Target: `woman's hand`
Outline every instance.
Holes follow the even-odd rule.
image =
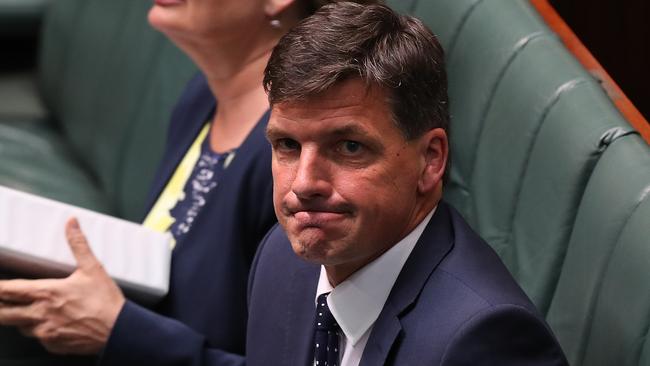
[[[82,232],[76,219],[70,219],[66,225],[66,237],[72,252],[77,262],[78,268],[66,279],[12,280],[0,281],[0,324],[18,327],[24,335],[37,338],[49,352],[60,354],[98,354],[105,345],[125,300],[121,291],[113,280],[108,275],[101,264],[92,253],[85,236]]]

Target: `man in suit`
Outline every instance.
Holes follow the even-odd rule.
[[[275,49],[265,73],[265,83],[273,111],[266,131],[273,150],[274,204],[279,223],[263,240],[254,262],[249,289],[249,317],[247,343],[247,365],[566,365],[565,357],[547,325],[493,251],[470,229],[459,214],[441,200],[448,157],[447,129],[449,120],[443,52],[434,35],[418,19],[398,15],[385,6],[361,7],[348,2],[326,7],[285,36]]]

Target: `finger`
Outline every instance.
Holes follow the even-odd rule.
[[[45,293],[51,281],[49,280],[24,280],[21,279],[17,280],[6,280],[0,281],[0,303],[13,304],[21,304],[30,303],[37,299],[41,298],[46,295]]]
[[[33,325],[39,321],[34,307],[30,305],[8,306],[2,305],[4,306],[0,306],[0,324],[7,326],[29,327]]]
[[[100,264],[92,252],[85,235],[83,233],[76,218],[71,218],[66,225],[66,237],[70,248],[76,260],[79,269],[86,270],[95,268]]]

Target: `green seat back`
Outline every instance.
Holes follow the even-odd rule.
[[[445,193],[446,198],[460,210],[472,225],[476,222],[473,214],[471,198],[469,193],[477,153],[475,148],[478,144],[485,122],[486,115],[495,92],[508,66],[531,40],[541,37],[550,37],[550,32],[526,4],[517,0],[492,0],[478,2],[467,16],[447,57],[450,105],[452,119],[450,129],[451,161],[450,180]],[[452,3],[443,1],[433,1],[437,3]]]
[[[646,336],[644,341],[643,343],[643,347],[641,353],[640,359],[638,364],[641,365],[649,365],[650,363],[650,337]]]
[[[73,35],[62,83],[65,98],[61,101],[62,111],[59,117],[64,133],[71,145],[73,150],[93,173],[99,185],[113,204],[114,213],[120,215],[116,203],[115,175],[118,168],[119,156],[132,124],[130,115],[136,106],[146,80],[147,63],[153,61],[153,51],[157,45],[154,32],[148,30],[145,16],[147,3],[140,1],[118,1],[104,2],[93,0],[87,0],[78,29],[84,30]]]
[[[62,82],[65,68],[73,38],[78,24],[82,18],[83,11],[89,2],[81,0],[57,0],[49,7],[44,19],[42,29],[42,40],[40,46],[38,71],[40,92],[42,100],[50,112],[50,115],[55,117],[61,114],[61,103],[63,96]]]
[[[525,0],[422,0],[416,3],[414,13],[421,18],[438,34],[446,48],[452,121],[451,132],[451,180],[445,189],[445,198],[457,207],[484,238],[495,248],[518,281],[548,319],[573,365],[637,365],[650,363],[650,344],[647,334],[650,323],[650,294],[647,281],[649,228],[647,195],[650,190],[649,149],[617,111],[596,80],[579,65]]]
[[[129,5],[119,1],[102,2],[94,0],[85,0],[78,21],[69,41],[66,58],[59,85],[61,96],[59,102],[60,112],[58,116],[64,134],[72,145],[73,149],[88,166],[92,167],[96,153],[96,144],[101,137],[97,130],[107,106],[111,104],[112,100],[101,100],[102,97],[108,96],[104,89],[115,91],[112,79],[119,76],[113,74],[112,61],[116,57],[127,57],[116,53],[121,31],[127,32],[128,15]],[[56,39],[49,39],[46,33],[44,43],[56,42]],[[118,130],[126,121],[116,121]],[[73,1],[61,6],[77,6]],[[116,109],[122,106],[113,104]]]
[[[648,240],[650,236],[650,210],[649,187],[640,198],[639,204],[622,229],[604,274],[599,296],[594,311],[591,329],[586,344],[583,365],[647,365],[648,361],[640,363],[643,344],[648,338],[648,330],[650,326],[650,282],[647,277],[650,266],[650,247]],[[650,163],[645,168],[650,170]],[[646,181],[650,183],[650,177]]]
[[[650,302],[648,285],[650,218],[648,214],[648,195],[650,191],[650,150],[645,142],[636,136],[626,136],[615,141],[607,148],[598,162],[588,183],[576,217],[574,228],[559,280],[547,317],[572,365],[640,365],[639,360],[647,335],[650,317]]]
[[[464,0],[440,1],[420,0],[413,8],[413,14],[425,22],[436,35],[441,43],[447,54],[451,53],[457,37],[465,22],[475,8],[482,0]]]
[[[411,13],[416,5],[419,1],[427,1],[425,0],[388,0],[384,2],[393,9],[402,13]]]
[[[142,219],[144,200],[154,172],[162,153],[166,128],[172,108],[184,85],[196,69],[188,59],[171,45],[168,40],[149,26],[146,15],[152,3],[144,0],[115,0],[107,2],[96,0],[64,0],[54,5],[46,24],[49,29],[60,27],[60,32],[49,35],[46,30],[41,60],[43,84],[61,128],[72,149],[106,195],[113,214],[134,220]],[[51,47],[63,35],[64,50]]]
[[[0,154],[4,162],[0,165],[0,185],[6,186],[39,195],[49,196],[56,199],[100,212],[107,212],[109,205],[101,191],[97,190],[94,183],[83,170],[79,169],[78,161],[55,131],[44,127],[39,123],[27,123],[22,122],[13,124],[7,123],[0,123]]]
[[[519,283],[542,312],[546,311],[557,281],[575,216],[586,183],[611,131],[631,130],[595,82],[554,38],[539,37],[530,41],[510,63],[493,95],[477,145],[470,187],[475,228],[497,251]]]

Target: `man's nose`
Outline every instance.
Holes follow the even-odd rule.
[[[320,155],[316,149],[302,149],[300,157],[292,184],[292,191],[299,199],[309,199],[319,197],[328,197],[331,193],[332,188],[330,178],[328,163],[326,159]]]

